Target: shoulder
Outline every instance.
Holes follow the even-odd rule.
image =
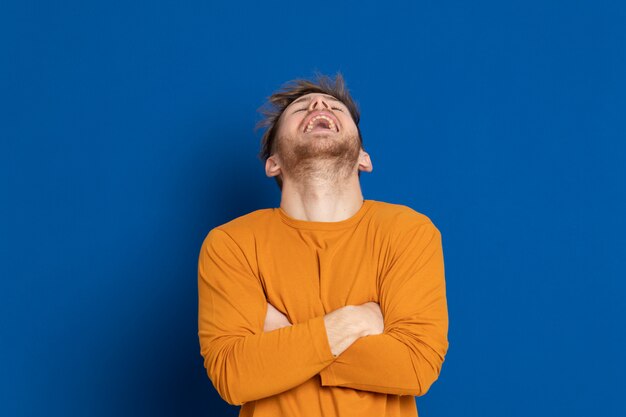
[[[394,203],[373,200],[373,217],[381,227],[389,228],[392,231],[398,232],[426,228],[436,228],[430,217],[419,211],[406,205]]]
[[[229,221],[214,227],[209,231],[204,240],[203,247],[212,244],[216,244],[235,245],[244,251],[253,247],[256,234],[270,222],[273,209],[269,208],[263,208],[237,217]]]
[[[237,235],[248,232],[253,232],[262,227],[272,217],[273,209],[269,208],[265,208],[263,209],[259,209],[235,218],[216,227],[218,229],[232,235]]]
[[[377,211],[375,216],[377,219],[378,227],[384,230],[393,253],[398,254],[414,254],[414,257],[423,252],[428,248],[441,248],[442,237],[440,232],[429,216],[410,207],[402,204],[397,204],[385,202],[376,202]]]

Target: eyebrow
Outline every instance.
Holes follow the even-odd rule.
[[[291,104],[294,104],[303,101],[308,101],[310,100],[310,96],[308,97],[302,97],[292,102]],[[332,96],[328,95],[324,95],[324,97],[328,98],[329,100],[339,102],[341,103],[341,101]]]

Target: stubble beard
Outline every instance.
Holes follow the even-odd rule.
[[[360,145],[357,134],[350,133],[345,135],[307,134],[305,140],[286,137],[277,137],[276,150],[282,163],[283,177],[287,176],[297,183],[303,184],[312,181],[321,181],[335,184],[339,184],[353,174],[359,157]]]

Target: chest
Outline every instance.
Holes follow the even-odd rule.
[[[323,236],[300,234],[289,239],[267,242],[258,248],[258,262],[260,277],[269,302],[288,316],[292,323],[301,321],[324,314],[346,305],[356,305],[371,301],[378,302],[378,291],[380,279],[386,267],[387,245],[384,239],[370,239],[355,235]]]

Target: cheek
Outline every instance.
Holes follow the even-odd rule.
[[[280,122],[279,129],[281,134],[285,134],[289,135],[295,133],[299,130],[299,125],[300,121],[295,118],[290,118],[284,120]]]
[[[276,137],[279,137],[284,135],[285,133],[285,128],[286,128],[284,120],[282,118],[278,120],[276,127],[275,133]]]
[[[352,132],[358,132],[357,127],[353,120],[350,118],[345,117],[340,120],[344,129],[344,130]]]

